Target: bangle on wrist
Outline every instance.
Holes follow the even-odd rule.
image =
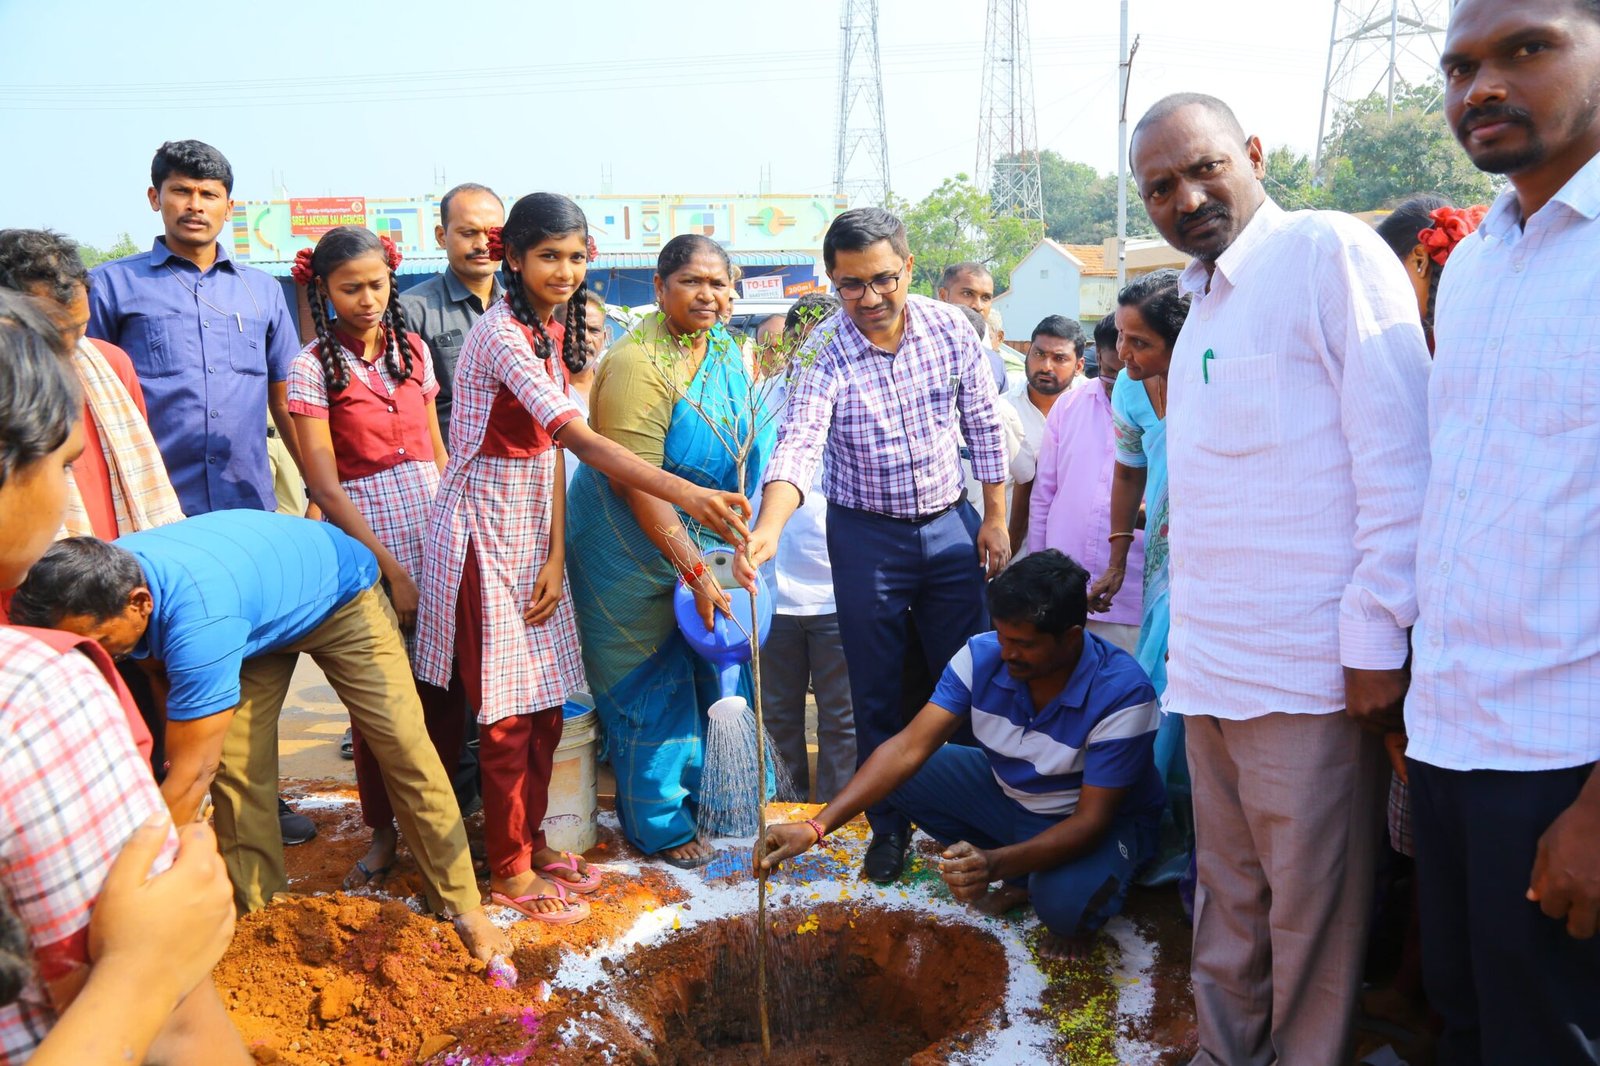
[[[815,819],[804,819],[802,822],[812,828],[816,835],[816,844],[820,844],[827,834],[819,821]]]
[[[1119,539],[1126,539],[1131,540],[1135,539],[1135,533],[1131,531],[1120,531],[1110,533],[1108,537],[1108,541],[1113,543]]]
[[[680,570],[680,580],[686,585],[692,585],[702,576],[706,573],[706,568],[703,561],[697,561],[691,570]]]

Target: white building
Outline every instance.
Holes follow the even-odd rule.
[[[1037,324],[1048,315],[1062,315],[1079,320],[1088,330],[1114,308],[1116,295],[1116,242],[1114,237],[1096,245],[1066,245],[1046,238],[1022,259],[1011,273],[1009,289],[995,298],[994,306],[1000,310],[1007,339],[1025,344]],[[1165,267],[1182,268],[1189,260],[1158,237],[1129,239],[1126,249],[1127,272],[1130,279]]]

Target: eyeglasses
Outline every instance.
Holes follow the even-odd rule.
[[[843,282],[836,285],[837,294],[842,300],[853,301],[863,298],[868,287],[878,294],[885,296],[893,293],[898,289],[903,273],[903,272],[872,279],[870,282]]]

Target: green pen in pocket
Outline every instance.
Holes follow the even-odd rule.
[[[1209,362],[1215,359],[1214,351],[1208,348],[1204,353],[1202,359],[1203,382],[1209,385]]]

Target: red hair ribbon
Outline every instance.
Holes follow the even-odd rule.
[[[586,245],[588,261],[592,263],[597,259],[598,253],[598,248],[595,240],[592,235],[586,236]]]
[[[504,259],[504,250],[502,238],[502,226],[488,227],[487,234],[488,247],[487,253],[490,260],[498,262]]]
[[[300,249],[297,253],[290,272],[294,281],[301,286],[308,286],[315,276],[312,261],[314,253],[314,249],[308,247]]]
[[[398,269],[403,259],[402,255],[392,240],[386,236],[380,236],[379,240],[384,252],[387,264],[392,271]]]
[[[1455,247],[1467,236],[1476,230],[1487,212],[1486,205],[1474,205],[1463,209],[1443,207],[1434,210],[1430,216],[1436,225],[1419,231],[1418,238],[1420,244],[1429,250],[1430,257],[1438,264],[1444,265]]]

